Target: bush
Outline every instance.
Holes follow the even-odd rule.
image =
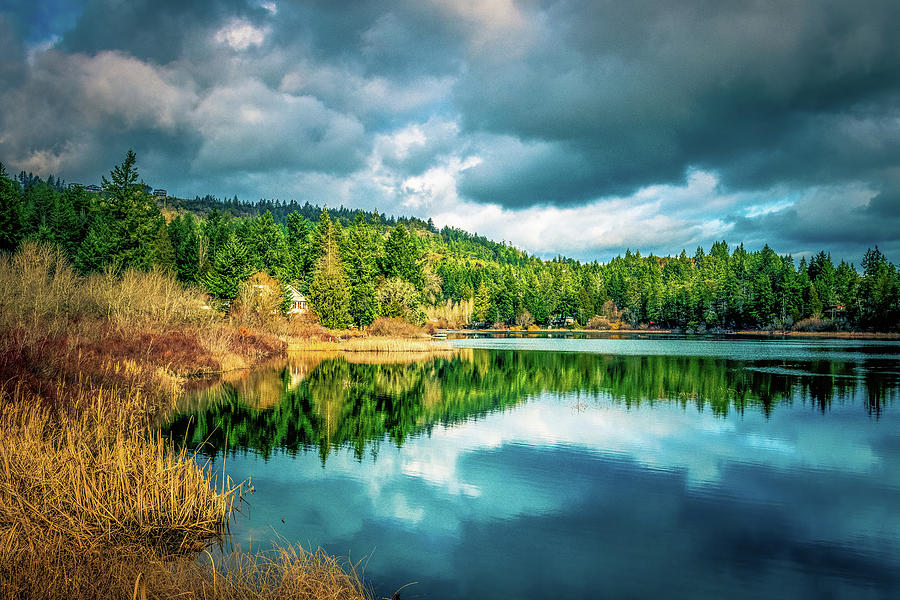
[[[586,328],[588,329],[603,330],[610,329],[610,320],[606,317],[596,315],[587,322]]]
[[[792,330],[802,332],[817,332],[834,331],[837,329],[834,321],[818,318],[807,318],[799,321],[794,324]]]
[[[533,323],[534,325],[534,320],[530,312],[526,309],[520,314],[516,316],[515,320],[515,324],[522,329],[528,329]]]
[[[370,336],[411,338],[420,337],[424,335],[423,329],[416,326],[402,319],[394,317],[379,317],[369,325],[366,331]]]
[[[253,276],[241,285],[237,296],[232,305],[229,313],[232,323],[238,326],[256,326],[271,327],[280,320],[283,301],[283,295],[280,283],[261,271]]]

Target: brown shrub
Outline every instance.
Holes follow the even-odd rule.
[[[833,320],[826,320],[819,318],[808,318],[798,321],[793,326],[791,330],[803,332],[815,332],[834,331],[837,329]]]
[[[588,322],[586,326],[587,329],[591,329],[602,330],[610,329],[610,320],[606,317],[594,315]]]
[[[413,338],[425,336],[424,330],[402,319],[393,317],[380,317],[367,327],[367,333],[372,336],[404,338]]]

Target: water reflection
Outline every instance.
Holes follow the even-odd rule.
[[[453,357],[374,358],[317,354],[298,356],[194,395],[167,427],[172,434],[215,455],[228,450],[227,470],[236,480],[251,477],[257,489],[246,518],[234,522],[233,537],[244,547],[266,547],[271,540],[298,542],[366,563],[366,579],[381,598],[413,580],[420,583],[401,592],[401,598],[792,597],[896,597],[900,590],[900,470],[900,416],[895,409],[900,383],[898,361],[860,352],[850,360],[824,359],[820,353],[760,360],[704,355],[615,355],[468,349]]]
[[[725,416],[732,412],[757,411],[770,417],[780,404],[800,403],[826,413],[833,405],[854,404],[876,418],[898,397],[896,361],[866,357],[857,362],[822,360],[772,360],[748,361],[702,356],[635,356],[464,349],[453,357],[344,355],[317,353],[293,357],[216,387],[190,395],[165,428],[175,439],[186,440],[210,454],[227,448],[248,448],[267,456],[278,447],[293,453],[307,447],[318,447],[323,460],[331,450],[349,444],[358,458],[377,449],[384,438],[399,446],[411,435],[428,431],[436,424],[458,423],[513,406],[546,392],[577,395],[576,405],[602,396],[629,408],[664,403]]]

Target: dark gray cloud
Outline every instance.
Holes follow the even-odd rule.
[[[725,185],[767,187],[775,182],[842,177],[863,167],[870,171],[896,160],[897,124],[879,131],[869,126],[876,120],[897,117],[900,86],[900,47],[894,41],[900,6],[893,2],[869,3],[860,8],[843,3],[750,3],[740,2],[634,3],[592,2],[555,2],[545,10],[527,51],[474,62],[455,90],[466,128],[532,139],[563,142],[582,151],[568,153],[576,167],[587,155],[605,177],[585,178],[583,193],[569,196],[574,201],[635,189],[650,182],[672,182],[690,166],[715,170],[725,173]],[[545,177],[564,181],[566,170],[560,165]],[[852,136],[854,126],[860,127],[862,136]]]
[[[80,3],[9,2],[0,11],[0,160],[14,167],[91,182],[134,147],[146,178],[179,194],[320,199],[420,216],[441,215],[446,224],[464,224],[479,215],[482,233],[524,244],[541,238],[520,217],[526,213],[541,221],[577,214],[594,225],[569,251],[584,258],[635,245],[622,231],[651,246],[673,245],[672,251],[721,238],[766,241],[784,251],[803,252],[813,243],[853,251],[868,240],[895,248],[900,184],[900,45],[895,42],[900,5],[893,1],[712,2],[708,0],[615,2],[603,0],[361,1],[212,0],[207,2],[90,0]],[[604,229],[603,212],[615,207],[620,227]],[[853,190],[855,201],[841,204],[834,190]],[[502,224],[503,219],[520,223],[521,236]],[[691,183],[691,173],[701,173],[711,185]]]

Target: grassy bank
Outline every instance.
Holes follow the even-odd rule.
[[[0,255],[0,597],[53,598],[365,598],[359,579],[331,558],[288,548],[262,555],[234,554],[228,569],[204,550],[221,538],[243,490],[240,484],[220,479],[151,430],[152,415],[172,404],[190,377],[244,367],[285,352],[286,342],[271,332],[242,323],[229,322],[203,308],[202,294],[185,288],[167,274],[131,272],[78,277],[59,251],[26,243],[14,256]]]
[[[445,341],[434,340],[426,328],[414,326],[400,319],[380,317],[363,330],[335,330],[327,329],[315,323],[300,321],[292,326],[286,337],[289,352],[333,352],[362,353],[444,353],[454,351],[453,347]]]

